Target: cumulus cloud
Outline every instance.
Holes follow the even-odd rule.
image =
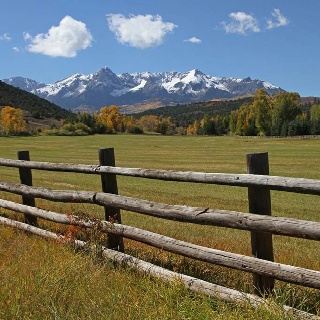
[[[9,35],[8,33],[4,33],[3,35],[0,35],[0,40],[2,40],[11,41],[12,39]]]
[[[226,32],[229,33],[235,33],[246,34],[249,32],[261,32],[258,21],[257,21],[253,15],[247,14],[243,12],[234,12],[229,14],[230,20],[229,22],[222,22],[223,27]]]
[[[33,37],[27,32],[24,33],[24,39],[32,42],[27,48],[28,52],[38,53],[54,57],[76,57],[78,50],[83,50],[89,47],[93,39],[91,34],[84,23],[76,20],[69,16],[65,16],[61,21],[59,25],[51,27],[48,32],[39,34]]]
[[[189,42],[198,44],[202,42],[201,39],[194,37],[192,37],[183,41],[188,42]]]
[[[17,53],[21,51],[20,50],[18,47],[13,47],[12,50]]]
[[[167,33],[172,32],[176,25],[170,22],[164,22],[161,16],[158,15],[154,16],[149,14],[145,15],[130,15],[128,18],[121,14],[108,14],[107,19],[109,28],[115,35],[118,42],[122,44],[126,44],[133,47],[137,48],[144,49],[152,47],[157,46],[163,43],[164,38]]]
[[[279,9],[274,9],[273,13],[272,11],[272,16],[276,19],[274,20],[267,20],[267,29],[272,29],[274,28],[288,25],[289,23],[288,19],[281,13]]]

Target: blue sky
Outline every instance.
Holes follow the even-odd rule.
[[[242,78],[248,77],[267,81],[279,86],[288,91],[297,92],[302,96],[320,96],[320,28],[319,24],[320,0],[280,0],[276,1],[250,0],[101,0],[1,0],[0,39],[0,79],[18,76],[26,77],[45,83],[52,83],[76,73],[90,74],[106,66],[117,74],[121,73],[178,71],[182,72],[197,69],[212,76]]]

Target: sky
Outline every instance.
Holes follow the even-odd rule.
[[[0,79],[19,76],[45,83],[53,83],[68,77],[75,73],[89,74],[98,71],[104,67],[110,68],[114,73],[157,72],[175,71],[184,72],[197,69],[211,76],[221,77],[244,78],[249,77],[269,82],[291,92],[297,92],[302,96],[320,96],[320,26],[319,22],[320,0],[172,0],[15,0],[0,0],[1,15],[0,24]]]

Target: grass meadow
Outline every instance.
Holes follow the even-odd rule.
[[[110,262],[102,263],[91,256],[34,236],[0,226],[0,319],[230,319],[285,319],[281,308],[265,309],[254,309],[249,306],[236,306],[186,291],[180,284],[166,284],[122,267],[116,267]],[[279,139],[257,138],[138,135],[97,135],[80,137],[62,137],[48,136],[0,138],[0,157],[16,159],[18,150],[30,150],[31,160],[40,161],[98,164],[98,148],[115,147],[116,166],[195,171],[233,173],[246,173],[246,154],[254,152],[269,152],[270,175],[320,179],[319,163],[320,157],[320,139]],[[119,194],[166,203],[234,210],[248,212],[246,188],[160,181],[118,176]],[[201,245],[237,253],[250,255],[250,232],[223,228],[185,224],[153,218],[122,210],[123,223]],[[125,240],[126,252],[162,266],[215,283],[252,293],[252,275],[242,272],[198,262],[143,245],[133,241]],[[275,261],[320,271],[319,245],[316,241],[274,236]],[[320,221],[320,197],[272,191],[272,215]],[[100,190],[100,177],[95,175],[47,172],[33,170],[34,185],[55,189]],[[276,292],[275,301],[288,304],[320,315],[320,292],[318,291],[276,281]],[[103,218],[103,208],[82,204],[71,204],[55,203],[36,199],[38,207],[65,213],[80,213],[88,216]],[[1,180],[18,182],[18,169],[0,167]],[[55,231],[62,231],[60,226],[40,221],[40,225]],[[0,196],[5,199],[18,201],[20,197],[2,192]],[[0,209],[0,214],[12,216],[22,219],[21,215]]]

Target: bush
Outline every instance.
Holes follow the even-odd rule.
[[[127,133],[134,134],[143,134],[144,132],[142,128],[136,125],[131,125],[133,126],[129,126],[127,129]]]

